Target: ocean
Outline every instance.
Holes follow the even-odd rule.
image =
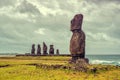
[[[107,64],[116,65],[120,65],[120,55],[87,55],[86,57],[88,58],[90,63],[93,64]]]
[[[93,64],[107,64],[116,65],[120,65],[120,55],[86,55],[86,58],[88,58],[90,63]],[[0,57],[15,57],[15,55],[0,55]]]

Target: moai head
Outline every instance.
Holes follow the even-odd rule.
[[[38,44],[37,53],[38,55],[41,54],[41,49],[40,44]]]
[[[53,45],[50,45],[50,48],[53,48]]]
[[[47,54],[47,44],[46,46],[45,42],[43,42],[43,54]]]
[[[32,49],[36,48],[35,47],[35,44],[32,44]]]
[[[40,48],[40,44],[38,44],[38,48]]]
[[[57,55],[59,55],[59,49],[57,49],[56,52]]]
[[[47,46],[46,45],[44,41],[43,43],[43,47]]]
[[[32,44],[31,54],[35,54],[35,44]]]
[[[79,14],[75,15],[73,19],[71,21],[71,30],[72,32],[76,30],[79,31],[81,31],[82,26],[83,16],[82,14]]]
[[[54,54],[54,47],[53,46],[55,45],[50,45],[49,54]]]
[[[46,42],[43,42],[43,48],[45,48],[46,50],[47,46],[45,43]]]

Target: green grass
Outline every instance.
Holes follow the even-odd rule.
[[[4,58],[0,58],[0,66],[3,66],[1,67],[0,68],[0,80],[120,80],[120,68],[116,68],[115,66],[109,65],[90,65],[89,68],[90,68],[96,67],[98,69],[97,73],[93,74],[93,73],[89,71],[85,73],[85,72],[76,71],[68,69],[56,68],[58,69],[50,68],[45,68],[37,67],[34,65],[30,65],[28,64],[33,64],[42,65],[40,64],[47,65],[59,65],[68,66],[68,61],[70,58],[71,57],[54,56],[50,56],[34,57],[27,57],[23,56],[25,57],[11,57],[13,58],[8,57]],[[109,70],[104,70],[107,68]],[[4,66],[7,65],[9,66]]]

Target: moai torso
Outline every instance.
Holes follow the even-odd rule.
[[[47,46],[43,41],[43,54],[45,55],[49,54],[47,52]]]
[[[37,54],[38,55],[42,54],[41,53],[41,48],[39,44],[38,43]]]
[[[35,44],[32,45],[31,54],[35,54]]]
[[[85,35],[83,31],[82,32],[82,27],[83,15],[82,14],[78,14],[76,15],[75,15],[71,22],[71,30],[73,33],[72,37],[70,41],[70,50],[71,54],[76,56],[76,55],[80,57],[80,58],[84,58],[85,52]]]
[[[54,50],[53,45],[50,45],[49,54],[54,54]]]

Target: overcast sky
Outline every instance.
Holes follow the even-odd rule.
[[[62,53],[70,53],[69,50],[69,44],[72,34],[70,30],[70,22],[74,15],[80,13],[84,14],[83,29],[87,37],[86,42],[86,54],[120,54],[120,0],[0,0],[0,53],[25,53],[30,52],[31,46],[33,43],[37,45],[38,43],[42,45],[43,40],[49,46],[50,44],[54,44],[55,49],[59,49],[61,54]]]

